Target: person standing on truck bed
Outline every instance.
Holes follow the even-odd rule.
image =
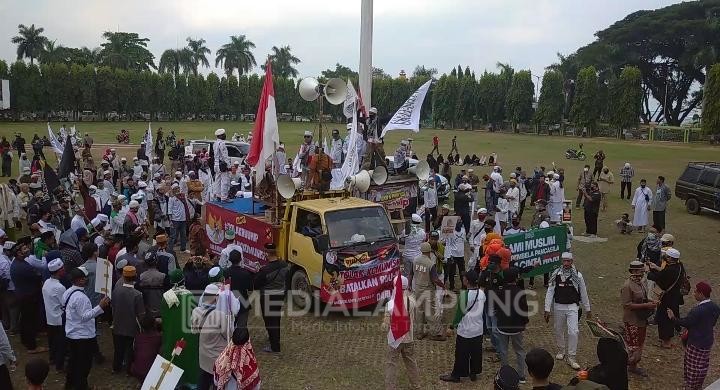
[[[214,132],[217,138],[213,145],[214,157],[215,183],[215,196],[225,203],[227,199],[229,187],[229,176],[228,171],[230,163],[229,155],[225,141],[226,136],[225,129],[218,129]]]
[[[260,304],[263,318],[268,335],[270,345],[263,348],[262,352],[271,353],[279,353],[281,349],[280,342],[280,322],[282,309],[285,298],[286,287],[287,265],[285,261],[279,260],[276,254],[276,248],[273,243],[265,244],[265,250],[267,257],[268,263],[259,270],[254,279],[254,289],[260,292]]]

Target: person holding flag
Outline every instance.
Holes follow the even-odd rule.
[[[266,65],[266,72],[255,122],[250,147],[246,161],[250,166],[255,168],[255,180],[258,186],[265,176],[266,170],[266,163],[274,154],[279,143],[279,137],[276,108],[271,65],[269,60]]]
[[[387,303],[383,326],[388,329],[388,349],[386,357],[385,382],[386,389],[395,389],[398,365],[401,358],[406,368],[412,389],[420,389],[419,371],[415,354],[413,332],[413,317],[409,313],[414,312],[415,306],[415,300],[409,289],[409,281],[405,276],[399,275],[395,278],[392,299]]]

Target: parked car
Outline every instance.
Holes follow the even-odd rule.
[[[226,145],[228,150],[228,154],[232,163],[238,162],[242,165],[249,151],[250,144],[245,142],[226,141]],[[185,150],[185,154],[195,154],[195,152],[205,149],[209,152],[211,157],[213,157],[213,153],[212,146],[214,142],[213,140],[191,140],[186,143]]]
[[[716,212],[720,212],[720,163],[716,162],[690,162],[683,173],[679,178],[676,183],[675,191],[676,197],[684,201],[688,212],[692,214],[698,214],[703,208],[711,210]]]

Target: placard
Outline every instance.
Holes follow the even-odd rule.
[[[559,266],[561,262],[561,254],[567,250],[567,240],[568,236],[566,224],[539,229],[535,229],[525,232],[503,237],[505,245],[512,253],[511,260],[511,264],[521,269],[523,278],[526,278],[551,272]]]
[[[141,390],[169,390],[174,389],[180,380],[184,370],[174,365],[159,355],[157,355],[143,383]]]
[[[112,290],[113,286],[113,266],[111,262],[106,259],[98,258],[96,263],[95,284],[95,292],[102,294],[106,296],[111,299]]]

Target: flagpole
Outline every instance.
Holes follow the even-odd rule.
[[[368,110],[372,106],[371,102],[372,78],[372,56],[373,22],[373,0],[361,0],[361,19],[360,42],[359,80],[359,90],[365,106]]]

